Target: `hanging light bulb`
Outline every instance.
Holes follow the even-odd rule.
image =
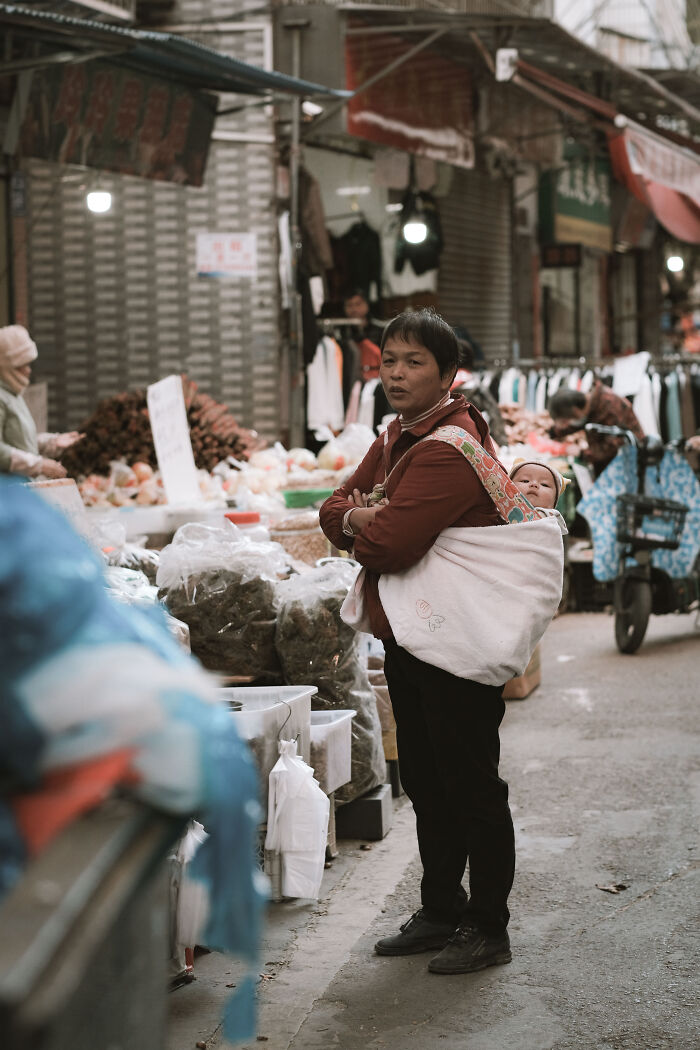
[[[667,258],[666,263],[667,268],[670,272],[677,273],[682,272],[684,268],[684,261],[682,257],[678,255],[673,255]]]
[[[426,224],[422,220],[412,219],[409,221],[405,222],[402,228],[402,233],[406,241],[413,244],[418,244],[425,241],[428,232]]]
[[[111,209],[112,203],[112,193],[102,190],[94,190],[89,192],[86,197],[86,203],[89,210],[96,214],[102,214],[107,212]]]
[[[401,228],[402,236],[408,243],[415,244],[423,243],[426,239],[428,234],[428,228],[423,216],[423,211],[420,199],[417,195],[412,194],[404,207],[404,215]]]

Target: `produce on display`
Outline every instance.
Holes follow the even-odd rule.
[[[142,464],[155,468],[157,464],[150,425],[145,389],[118,393],[101,401],[94,413],[78,428],[84,436],[62,454],[61,460],[69,475],[77,479],[89,475],[108,475],[113,461],[121,460],[128,464]],[[193,381],[183,375],[183,391],[196,467],[209,471],[219,462],[229,456],[244,460],[267,443],[255,432],[241,427],[226,407],[200,391]]]
[[[270,538],[281,545],[293,559],[314,565],[319,559],[330,556],[330,545],[319,524],[319,515],[317,511],[310,511],[289,515],[276,520],[271,527]]]

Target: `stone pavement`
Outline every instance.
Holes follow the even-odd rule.
[[[283,1050],[537,1050],[698,1050],[700,1038],[696,980],[700,961],[697,817],[700,810],[700,632],[694,631],[694,616],[652,618],[647,639],[637,655],[623,656],[614,648],[612,619],[604,614],[569,614],[554,620],[542,644],[543,684],[526,700],[509,702],[502,734],[502,774],[510,785],[518,854],[516,878],[511,898],[513,963],[474,974],[442,977],[427,973],[428,955],[394,959],[374,956],[373,941],[393,931],[418,905],[419,872],[411,806],[403,799],[396,807],[392,831],[381,843],[340,842],[341,854],[325,874],[319,902],[289,901],[271,905],[261,961],[258,1038],[245,1046]],[[199,1042],[223,1049],[219,1025],[222,1004],[236,978],[236,963],[212,953],[196,959],[197,982],[171,994],[168,1050],[190,1050]]]

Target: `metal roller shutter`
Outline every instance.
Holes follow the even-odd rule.
[[[186,372],[206,392],[227,404],[240,423],[270,438],[278,437],[280,393],[275,156],[271,113],[258,107],[218,119],[215,130],[270,140],[262,142],[212,142],[204,187],[200,189],[104,174],[99,184],[113,193],[113,207],[109,214],[92,216],[85,207],[85,186],[97,173],[29,161],[28,265],[30,292],[30,326],[40,351],[36,378],[49,381],[49,425],[55,429],[75,427],[93,411],[99,398],[151,383],[171,373]],[[194,264],[197,232],[251,232],[257,234],[257,279],[225,280],[197,278]],[[258,65],[264,65],[264,40],[261,33],[232,32],[207,41],[226,53]],[[241,103],[239,96],[220,96],[220,109]]]
[[[511,304],[512,292],[510,182],[504,179],[496,179],[478,171],[467,171],[455,168],[449,194],[439,199],[444,245],[439,271],[438,298],[440,311],[451,324],[463,324],[481,345],[487,359],[511,357]]]

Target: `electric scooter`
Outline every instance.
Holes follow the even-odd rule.
[[[674,612],[687,613],[700,608],[700,553],[696,558],[689,576],[677,579],[651,562],[654,550],[675,550],[679,547],[689,507],[685,503],[650,495],[645,492],[647,469],[660,466],[667,450],[684,451],[686,438],[663,444],[660,438],[648,434],[642,441],[631,431],[613,426],[587,424],[584,430],[620,438],[636,448],[637,491],[616,496],[616,535],[621,548],[618,574],[614,582],[615,640],[620,652],[630,654],[636,652],[644,639],[650,615],[661,615]]]

